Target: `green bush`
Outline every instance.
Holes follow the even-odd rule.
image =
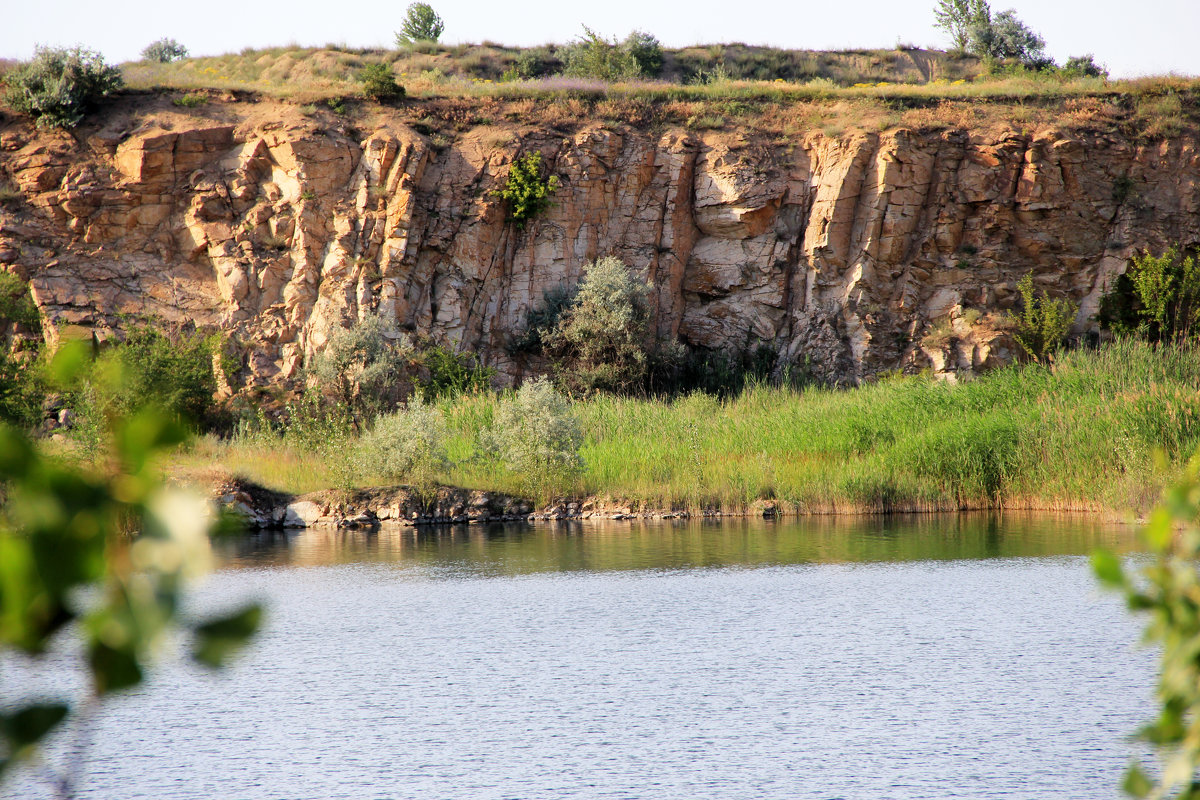
[[[188,49],[173,38],[163,38],[151,43],[140,53],[143,60],[161,63],[170,63],[188,58]]]
[[[34,337],[41,332],[40,317],[30,294],[28,284],[12,273],[0,272],[0,421],[25,429],[35,426],[40,421],[42,401],[45,395],[37,355],[39,339],[26,337],[22,333]]]
[[[584,25],[584,35],[577,41],[560,50],[565,66],[564,73],[569,76],[588,78],[611,82],[615,82],[635,79],[641,75],[641,67],[638,59],[630,48],[618,44],[615,40],[611,42]]]
[[[970,49],[972,29],[982,22],[990,22],[990,9],[985,0],[936,0],[934,9],[935,27],[940,28],[950,35],[953,49],[964,51]]]
[[[403,98],[405,94],[405,89],[395,81],[393,70],[386,64],[371,64],[364,67],[359,73],[357,77],[362,86],[362,91],[364,95],[378,102],[383,102]]]
[[[219,357],[223,341],[219,334],[207,334],[197,331],[170,331],[147,325],[138,325],[127,330],[125,341],[101,353],[86,378],[84,389],[75,396],[74,408],[81,417],[90,418],[90,424],[103,425],[103,420],[128,417],[147,407],[153,407],[194,430],[209,428],[219,421],[214,396],[217,388],[213,356]]]
[[[1068,78],[1085,77],[1095,77],[1107,79],[1109,75],[1107,68],[1100,64],[1096,63],[1092,54],[1081,56],[1069,57],[1061,69],[1063,76]]]
[[[1059,350],[1078,310],[1074,304],[1064,299],[1051,299],[1043,294],[1039,296],[1034,292],[1032,271],[1019,280],[1018,289],[1022,302],[1021,313],[1010,317],[1015,341],[1029,357],[1040,363],[1052,361],[1055,353]]]
[[[1133,257],[1125,273],[1118,277],[1111,289],[1102,297],[1098,317],[1101,324],[1116,333],[1137,335],[1151,342],[1182,341],[1193,337],[1200,319],[1200,260],[1194,255],[1186,255],[1176,247],[1172,247],[1158,257],[1147,251]]]
[[[480,448],[517,476],[523,491],[541,504],[548,502],[554,494],[572,489],[582,473],[584,463],[578,453],[583,441],[582,429],[566,398],[559,394],[546,378],[538,378],[525,384],[512,396],[504,399],[496,410],[492,425],[481,436]]]
[[[422,349],[419,357],[425,373],[417,382],[422,392],[431,399],[452,398],[464,393],[482,392],[490,389],[496,369],[482,366],[474,354],[457,352],[445,347],[433,346]]]
[[[629,34],[621,44],[621,48],[629,53],[638,66],[638,75],[645,77],[657,77],[661,72],[663,64],[663,54],[661,44],[657,38],[651,34],[635,30]]]
[[[522,331],[510,341],[507,349],[512,354],[528,353],[538,355],[545,354],[545,339],[557,326],[560,318],[574,302],[576,290],[559,284],[543,291],[542,301],[528,311]]]
[[[444,30],[444,21],[428,3],[416,2],[409,5],[400,31],[396,32],[395,38],[398,45],[408,45],[419,42],[437,42]]]
[[[559,187],[558,176],[543,177],[541,169],[541,153],[537,151],[530,151],[512,162],[504,187],[493,193],[508,203],[508,219],[514,222],[518,228],[523,228],[527,221],[535,217],[551,204],[550,197]]]
[[[412,372],[416,362],[415,350],[408,336],[397,331],[377,316],[370,316],[348,329],[339,329],[332,334],[323,350],[316,355],[308,369],[310,380],[325,393],[349,410],[358,424],[368,422],[379,414],[392,410],[411,393],[413,386]]]
[[[449,466],[447,455],[447,430],[442,414],[436,407],[426,404],[420,395],[415,395],[402,410],[378,418],[359,444],[360,465],[365,474],[396,481],[402,480],[422,490],[428,489]]]
[[[33,116],[40,127],[74,127],[83,117],[97,102],[123,86],[123,81],[119,68],[105,64],[101,53],[77,47],[72,49],[38,47],[32,60],[8,72],[3,78],[7,88],[5,100],[13,110]]]
[[[627,394],[642,389],[648,366],[647,342],[650,318],[649,287],[635,279],[620,259],[608,256],[586,265],[584,275],[574,299],[553,330],[543,336],[546,352],[554,363],[556,380],[569,391],[583,393],[603,391]]]

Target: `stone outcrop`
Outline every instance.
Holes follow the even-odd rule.
[[[205,118],[167,111],[120,114],[74,134],[40,131],[13,117],[0,119],[0,175],[20,191],[21,200],[0,205],[0,266],[29,277],[51,340],[76,327],[110,336],[130,313],[223,328],[244,345],[244,381],[268,384],[289,379],[335,328],[375,313],[442,343],[477,352],[511,381],[531,368],[505,348],[545,289],[578,280],[586,261],[616,254],[652,285],[657,332],[697,348],[750,351],[766,346],[834,382],[853,383],[886,370],[927,368],[951,376],[1007,360],[1013,349],[999,314],[1013,305],[1017,279],[1032,270],[1037,288],[1080,304],[1075,331],[1087,331],[1104,288],[1139,249],[1200,244],[1200,160],[1195,133],[1170,141],[1132,141],[1115,132],[894,130],[831,136],[816,131],[785,141],[753,131],[645,130],[581,119],[567,129],[479,124],[453,138],[425,135],[385,109],[358,130],[308,117],[292,105],[228,102]],[[536,149],[561,183],[552,207],[522,230],[510,223],[495,192],[517,153]]]

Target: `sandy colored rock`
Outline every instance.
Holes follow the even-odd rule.
[[[615,254],[652,284],[656,331],[695,347],[752,352],[766,345],[832,382],[853,383],[885,370],[930,368],[948,375],[986,368],[1014,354],[1004,326],[970,322],[1013,306],[1017,279],[1031,270],[1040,289],[1081,304],[1075,330],[1087,329],[1104,289],[1135,251],[1200,243],[1200,164],[1194,135],[1167,142],[1128,141],[1116,132],[897,130],[828,136],[817,131],[784,143],[753,131],[697,133],[678,128],[652,133],[617,124],[583,123],[575,133],[491,123],[436,143],[384,109],[365,128],[321,127],[290,104],[224,103],[219,121],[163,112],[116,122],[76,137],[6,117],[0,128],[0,171],[10,176],[25,202],[0,206],[0,263],[30,278],[51,342],[67,327],[110,333],[131,313],[225,329],[247,345],[242,380],[262,384],[286,380],[341,326],[375,313],[447,345],[476,352],[510,381],[538,366],[509,354],[506,345],[548,288],[577,282],[587,261]],[[562,184],[547,212],[520,231],[507,221],[497,190],[518,153],[537,150]],[[940,324],[947,336],[928,336]]]

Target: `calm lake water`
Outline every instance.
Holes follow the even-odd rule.
[[[179,660],[166,663],[143,689],[104,706],[91,723],[80,780],[82,798],[472,798],[871,798],[1116,798],[1121,774],[1134,752],[1127,736],[1150,718],[1155,654],[1136,646],[1142,623],[1128,616],[1119,598],[1097,589],[1085,556],[1096,545],[1129,552],[1134,530],[1089,519],[1006,516],[889,519],[469,528],[368,533],[322,531],[251,537],[224,545],[225,566],[194,595],[198,608],[217,608],[254,596],[269,606],[268,628],[233,669],[211,676]],[[9,662],[0,678],[5,696],[33,685],[61,693],[79,685],[65,654],[49,678]],[[51,797],[28,770],[5,789],[14,798]]]

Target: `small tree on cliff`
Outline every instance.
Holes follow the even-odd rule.
[[[420,41],[437,42],[444,30],[444,21],[428,3],[416,2],[408,6],[405,19],[395,37],[398,45],[407,45]]]

